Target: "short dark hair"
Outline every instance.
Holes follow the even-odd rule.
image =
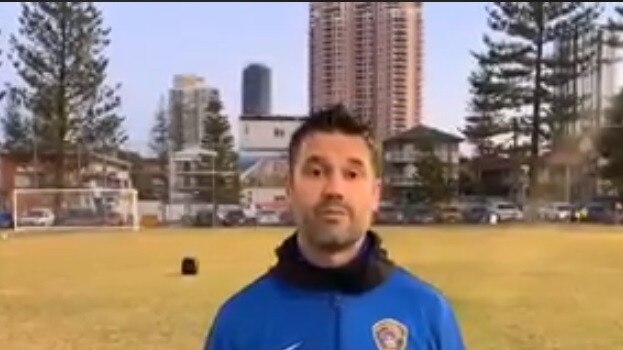
[[[290,173],[292,173],[296,162],[301,145],[305,138],[317,132],[332,133],[339,133],[350,136],[357,136],[362,138],[365,142],[370,152],[372,166],[376,176],[380,176],[379,154],[375,144],[373,135],[370,127],[360,119],[350,114],[346,108],[342,105],[337,105],[332,107],[314,112],[296,129],[291,138],[288,149],[288,158]]]

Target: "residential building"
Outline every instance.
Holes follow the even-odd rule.
[[[421,123],[423,66],[423,19],[421,2],[311,2],[309,15],[310,109],[314,111],[342,103],[355,114],[372,124],[378,141],[402,132]]]
[[[240,138],[241,183],[243,190],[243,202],[248,205],[261,206],[272,206],[276,203],[283,203],[286,197],[285,189],[288,167],[287,152],[291,136],[304,120],[304,116],[269,115],[271,116],[240,116]]]
[[[94,152],[87,154],[82,154],[67,150],[64,156],[63,178],[65,191],[69,189],[89,189],[93,188],[106,189],[133,189],[133,184],[131,174],[132,164],[114,154],[110,155]],[[55,167],[58,157],[54,151],[39,150],[36,160],[31,152],[18,152],[4,150],[0,152],[0,207],[12,207],[13,193],[17,189],[57,189]],[[21,195],[18,200],[24,205],[37,204],[50,206],[55,197],[45,190]],[[66,193],[63,199],[63,204],[70,206],[74,204],[69,198],[79,197],[75,193],[73,197]],[[131,204],[132,199],[130,195],[123,198],[126,204]]]
[[[556,46],[559,56],[573,63],[574,57],[592,57],[584,72],[557,92],[565,96],[576,96],[578,103],[576,107],[580,117],[566,125],[566,140],[558,140],[558,145],[552,154],[546,154],[547,163],[540,176],[546,182],[559,187],[560,200],[586,200],[594,196],[603,194],[607,187],[607,183],[601,180],[598,173],[599,156],[596,150],[596,142],[602,129],[608,127],[607,111],[610,107],[612,98],[623,89],[623,49],[611,47],[608,43],[618,36],[604,28],[599,28],[598,33],[584,36],[576,35],[571,38],[557,42]]]
[[[243,71],[242,78],[242,115],[253,115],[266,116],[271,114],[271,71],[267,66],[257,63],[248,65]]]
[[[572,62],[574,57],[581,57],[590,56],[591,58],[586,70],[576,79],[565,86],[559,93],[566,95],[574,95],[578,97],[578,108],[582,117],[575,122],[570,124],[568,130],[571,135],[594,134],[596,129],[607,125],[605,114],[610,105],[611,100],[623,87],[623,49],[613,47],[607,43],[616,38],[615,34],[605,29],[599,29],[596,35],[578,36],[557,43],[557,49],[559,54],[568,61]]]
[[[175,75],[173,82],[173,86],[169,92],[169,108],[171,135],[174,150],[179,151],[183,149],[196,147],[200,145],[205,132],[205,121],[207,113],[206,109],[210,102],[220,101],[219,93],[217,89],[208,86],[203,78],[195,75]]]
[[[395,203],[412,203],[412,192],[416,184],[417,164],[423,154],[423,144],[430,145],[434,154],[442,163],[444,167],[444,176],[458,194],[459,164],[459,146],[462,141],[460,137],[423,125],[419,125],[389,138],[383,142],[383,157],[382,161],[383,177],[383,192],[385,198]]]

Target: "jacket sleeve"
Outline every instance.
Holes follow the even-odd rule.
[[[214,319],[212,324],[209,329],[204,345],[203,350],[236,350],[233,340],[234,332],[230,329],[231,327],[222,310],[220,310]]]
[[[444,298],[442,298],[438,314],[435,320],[434,331],[435,336],[436,350],[466,350],[466,348],[461,330],[456,316],[450,303]]]

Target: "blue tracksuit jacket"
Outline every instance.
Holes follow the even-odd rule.
[[[346,271],[337,272],[313,267],[298,258],[292,236],[281,248],[280,260],[276,267],[233,296],[220,308],[209,332],[204,349],[209,350],[412,350],[465,350],[461,333],[453,311],[448,301],[438,290],[401,268],[387,262],[378,246],[379,239],[374,233],[370,233],[370,242],[355,266]]]

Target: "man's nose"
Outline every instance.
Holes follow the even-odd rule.
[[[328,197],[332,197],[343,198],[345,193],[345,182],[341,174],[337,173],[333,173],[331,176],[327,177],[323,192],[324,196]]]

